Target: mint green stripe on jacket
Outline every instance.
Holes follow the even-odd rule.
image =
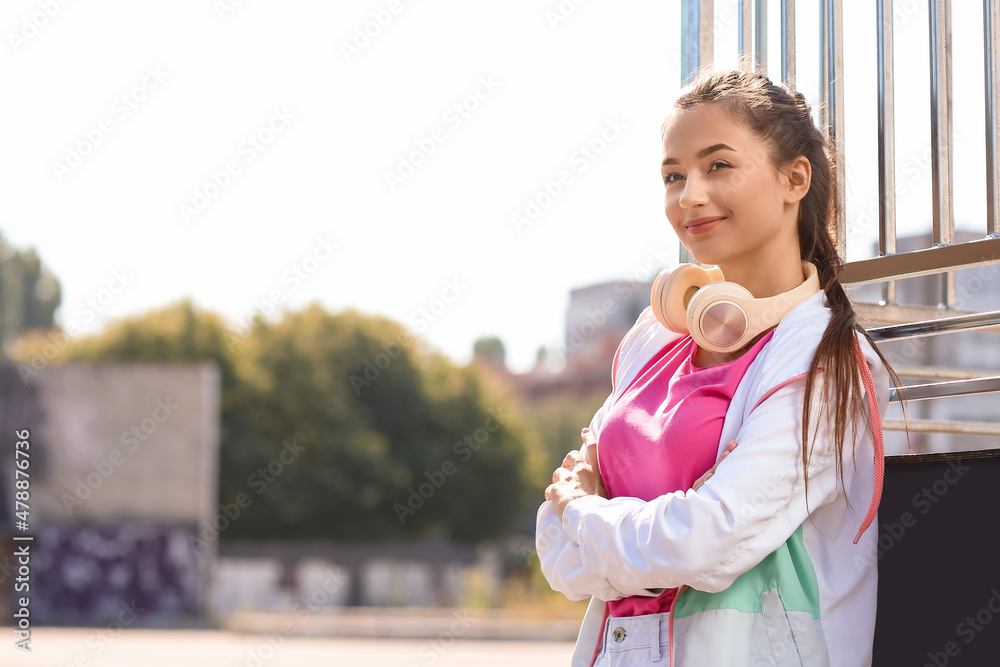
[[[784,544],[766,557],[752,569],[742,574],[726,589],[717,593],[709,593],[690,588],[685,589],[677,599],[674,612],[675,618],[684,618],[701,611],[716,609],[731,609],[748,613],[762,613],[762,592],[777,588],[787,611],[807,611],[816,619],[820,619],[818,584],[814,567],[803,543],[801,525]]]

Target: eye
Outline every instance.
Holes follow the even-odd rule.
[[[680,179],[681,175],[676,172],[672,172],[665,174],[663,178],[665,185],[668,185]]]
[[[720,160],[715,160],[710,165],[710,171],[718,171],[718,168],[729,168],[732,166],[727,163]]]

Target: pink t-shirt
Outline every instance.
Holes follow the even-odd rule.
[[[600,434],[598,452],[601,474],[609,497],[628,496],[649,501],[667,493],[686,490],[716,462],[724,419],[733,395],[747,368],[773,334],[769,332],[749,350],[736,360],[700,369],[692,364],[697,345],[689,335],[668,344],[653,357],[628,385],[609,410]],[[619,617],[667,612],[677,590],[670,589],[657,597],[633,596],[609,602],[611,615]]]

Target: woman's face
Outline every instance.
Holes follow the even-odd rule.
[[[672,113],[665,126],[662,173],[665,190],[665,213],[680,241],[700,263],[719,265],[726,274],[728,267],[739,274],[754,266],[768,266],[768,262],[799,253],[796,223],[798,210],[797,201],[789,202],[788,180],[772,168],[768,145],[742,124],[732,119],[719,104],[704,103]]]

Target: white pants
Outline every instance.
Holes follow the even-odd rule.
[[[657,613],[630,617],[609,617],[605,625],[601,648],[594,667],[637,667],[649,665],[665,666],[669,665],[668,640],[668,613]]]

